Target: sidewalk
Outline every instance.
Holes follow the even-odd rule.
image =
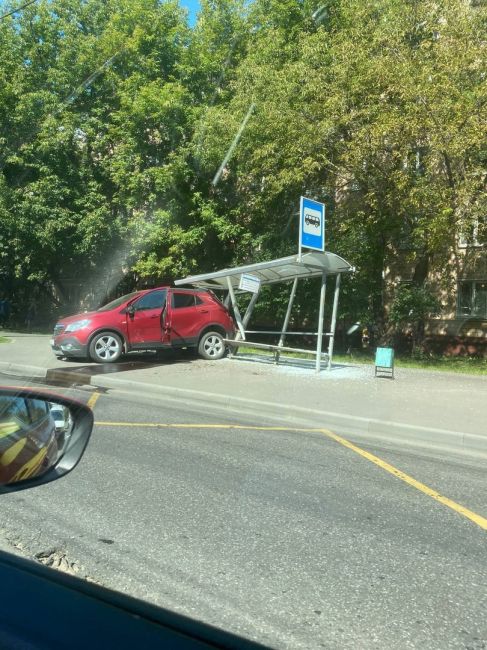
[[[29,372],[59,378],[76,383],[87,383],[95,387],[136,391],[160,396],[217,404],[229,411],[233,409],[245,412],[248,417],[270,416],[281,420],[331,428],[339,433],[393,440],[487,454],[487,377],[433,372],[396,368],[395,379],[375,378],[373,366],[335,365],[331,371],[323,370],[319,376],[313,372],[313,362],[287,361],[278,367],[271,363],[258,363],[255,357],[246,356],[212,362],[170,352],[161,359],[151,355],[129,355],[122,363],[104,365],[58,361],[49,350],[49,336],[8,334],[14,342],[0,345],[0,371],[28,377]]]

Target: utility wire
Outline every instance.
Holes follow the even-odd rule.
[[[29,1],[18,7],[0,16],[0,20],[2,20],[16,13],[37,2],[37,0],[29,0]]]

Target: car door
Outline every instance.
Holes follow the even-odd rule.
[[[132,348],[142,348],[146,345],[149,347],[159,347],[163,345],[165,341],[165,334],[163,326],[164,312],[166,303],[167,289],[160,289],[146,293],[131,304],[127,312],[127,326],[129,342]]]
[[[193,293],[181,291],[171,291],[171,302],[170,323],[171,343],[176,346],[197,345],[199,334],[205,325],[209,320],[210,314],[209,308],[200,297]]]

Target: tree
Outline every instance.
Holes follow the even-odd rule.
[[[224,151],[225,134],[234,133],[250,101],[255,102],[255,119],[251,120],[216,194],[223,201],[229,193],[239,198],[235,211],[265,257],[295,250],[295,211],[301,193],[325,199],[329,206],[328,245],[352,261],[358,270],[356,290],[349,290],[348,311],[375,321],[382,319],[382,272],[403,244],[409,244],[415,282],[422,286],[431,267],[444,268],[463,223],[473,220],[485,207],[485,148],[486,88],[483,76],[485,8],[473,9],[462,1],[400,3],[394,0],[372,2],[343,1],[326,6],[327,20],[317,27],[304,17],[293,20],[293,27],[271,19],[260,25],[237,72],[234,97],[211,112],[206,130],[206,159],[213,167]]]
[[[204,0],[196,28],[189,29],[176,0],[41,0],[0,23],[0,257],[9,277],[21,283],[35,282],[69,300],[69,277],[92,289],[100,300],[130,270],[143,283],[168,281],[189,273],[296,252],[299,195],[309,195],[327,203],[327,248],[344,256],[358,268],[354,281],[344,282],[342,313],[354,320],[384,321],[382,273],[399,252],[408,249],[415,284],[422,288],[431,268],[446,269],[458,234],[486,212],[486,89],[484,76],[486,8],[455,0],[401,2],[397,0],[253,0]],[[299,319],[311,316],[310,290],[303,287],[296,300]],[[282,296],[270,296],[266,308],[272,315],[282,310]]]
[[[414,352],[420,344],[424,335],[424,327],[425,321],[428,317],[437,313],[439,306],[439,302],[435,295],[425,287],[406,286],[401,287],[394,299],[389,316],[391,323],[396,326],[401,328],[410,327],[412,351]]]
[[[4,89],[5,105],[12,109],[3,113],[0,128],[3,138],[0,210],[3,216],[0,233],[1,253],[10,274],[21,283],[32,283],[45,289],[54,286],[62,302],[69,302],[67,279],[77,278],[78,285],[96,286],[95,300],[100,300],[120,278],[130,248],[126,241],[136,215],[148,205],[147,188],[150,167],[159,166],[175,146],[173,139],[178,126],[171,127],[168,122],[185,98],[184,91],[177,92],[174,75],[187,29],[177,2],[159,3],[153,0],[103,2],[99,0],[57,0],[36,3],[2,24],[2,48],[9,52],[0,66],[3,76],[12,80]],[[162,121],[167,131],[159,138],[154,133]]]

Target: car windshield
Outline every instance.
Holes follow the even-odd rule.
[[[61,481],[0,497],[0,544],[46,565],[275,649],[487,650],[487,0],[0,0],[0,384],[43,387],[88,405],[94,414],[94,432],[81,462]],[[71,413],[52,410],[47,418],[58,439],[75,440]],[[23,451],[5,446],[0,430],[0,465]]]
[[[133,292],[115,299],[101,307],[96,310],[100,312],[108,311],[116,308],[120,306],[131,299],[137,296],[141,292]]]

